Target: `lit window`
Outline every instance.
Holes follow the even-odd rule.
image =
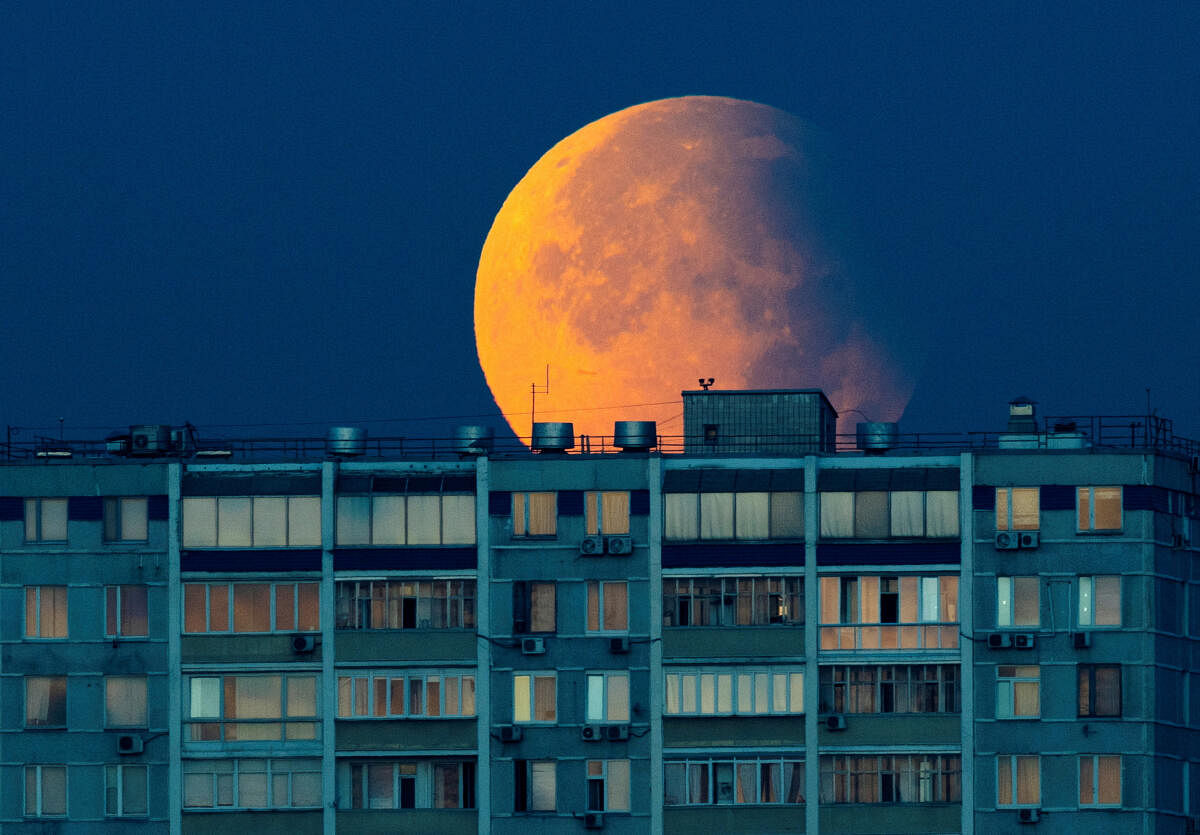
[[[1101,531],[1120,531],[1122,527],[1122,487],[1079,487],[1077,491],[1077,528],[1080,532]]]
[[[193,676],[186,679],[185,738],[188,742],[314,740],[319,737],[317,675],[284,675],[262,675]]]
[[[585,506],[586,532],[591,535],[602,534],[612,534],[623,535],[629,533],[630,507],[630,495],[628,491],[585,492]]]
[[[624,672],[587,673],[586,680],[586,722],[628,722],[630,714],[629,685],[629,674]]]
[[[1080,576],[1079,581],[1078,618],[1080,627],[1105,626],[1120,626],[1122,621],[1121,616],[1121,576]]]
[[[803,493],[794,491],[762,492],[736,492],[664,493],[664,538],[669,541],[707,539],[763,540],[770,538],[800,538],[804,536],[804,514]]]
[[[663,581],[663,617],[665,626],[717,626],[802,625],[804,620],[803,576],[777,576],[773,577],[720,577],[668,578]]]
[[[1078,693],[1078,717],[1116,717],[1121,715],[1121,665],[1102,665],[1082,664],[1077,667]]]
[[[25,767],[25,794],[24,813],[26,817],[65,817],[67,813],[67,770],[65,765],[33,765]]]
[[[552,633],[556,631],[556,584],[552,582],[516,581],[513,585],[513,632],[517,634],[529,632],[536,633]]]
[[[1040,668],[1034,664],[1026,666],[998,666],[996,674],[996,719],[1006,719],[1037,718],[1040,714]]]
[[[1039,513],[1040,489],[1036,487],[997,487],[995,493],[995,527],[996,531],[1019,530],[1039,530]]]
[[[143,542],[148,540],[148,499],[144,497],[107,497],[103,501],[104,540],[110,542]]]
[[[380,760],[338,762],[339,807],[355,809],[402,809],[425,808],[468,809],[475,807],[475,763],[467,760],[430,760],[426,759]]]
[[[513,536],[552,536],[556,535],[557,494],[553,492],[536,492],[532,493],[514,492],[512,496],[513,522]]]
[[[185,809],[222,808],[226,809],[303,808],[317,808],[321,807],[321,762],[315,758],[257,759],[184,760],[182,764],[184,804]]]
[[[804,711],[802,670],[784,667],[751,668],[733,667],[671,668],[664,674],[666,695],[664,712],[669,715],[801,715]]]
[[[820,537],[825,538],[848,538],[854,536],[854,492],[821,492],[820,497]]]
[[[65,542],[67,538],[67,514],[68,500],[64,498],[34,498],[25,500],[25,542]]]
[[[587,632],[628,632],[628,595],[626,582],[589,581],[587,585]]]
[[[554,673],[523,673],[513,675],[513,721],[521,723],[552,723],[556,721],[556,677]]]
[[[627,758],[617,760],[587,760],[587,810],[592,811],[630,811],[630,762]]]
[[[1040,802],[1040,756],[1004,755],[997,755],[997,806],[1003,807],[1024,806],[1038,806]]]
[[[953,664],[918,664],[913,665],[824,665],[820,667],[819,709],[823,713],[959,713],[961,704],[959,667]]]
[[[24,634],[26,638],[68,638],[68,598],[66,586],[27,586],[25,590],[25,630]]]
[[[879,650],[956,647],[958,642],[958,577],[954,575],[928,576],[845,576],[827,575],[820,578],[821,619],[820,644],[822,650]]]
[[[514,810],[519,812],[556,811],[556,762],[552,760],[519,760],[513,760],[514,768]]]
[[[821,804],[904,803],[940,803],[961,801],[961,758],[956,755],[916,754],[894,755],[871,755],[862,756],[826,755],[820,757],[820,800]]]
[[[475,627],[475,580],[451,579],[411,579],[384,581],[344,581],[336,583],[336,629],[470,629]]]
[[[829,539],[846,538],[872,539],[929,537],[942,538],[959,536],[958,491],[943,491],[828,491],[820,493],[821,520],[820,537]]]
[[[148,727],[147,714],[147,680],[145,676],[106,676],[105,681],[105,727],[114,728],[132,727],[143,728]]]
[[[1121,802],[1122,759],[1120,755],[1081,755],[1079,759],[1079,803],[1080,807],[1097,806],[1119,806]]]
[[[454,670],[440,670],[436,672],[413,671],[393,672],[357,672],[352,675],[338,675],[338,718],[430,718],[475,716],[475,674]]]
[[[67,727],[67,676],[30,676],[25,678],[26,702],[26,728],[50,728]]]
[[[106,637],[146,637],[148,633],[148,591],[146,586],[132,585],[106,587]]]
[[[664,806],[676,806],[722,804],[803,804],[805,800],[805,763],[801,760],[792,758],[739,756],[716,761],[708,759],[667,760],[664,764]]]
[[[998,596],[997,601],[998,608],[997,625],[1003,627],[1037,627],[1040,623],[1040,586],[1038,577],[997,577]]]
[[[228,547],[239,548],[262,547],[316,547],[320,545],[321,501],[319,496],[241,496],[237,497],[186,497],[182,499],[183,528],[182,547]]]
[[[110,765],[105,767],[105,816],[110,817],[145,817],[148,813],[148,771],[145,765]]]

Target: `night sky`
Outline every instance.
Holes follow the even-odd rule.
[[[1049,414],[1142,414],[1147,397],[1181,434],[1200,438],[1200,4],[826,4],[683,4],[646,10],[641,3],[215,4],[30,4],[0,6],[0,424],[24,427],[18,440],[42,434],[95,438],[132,423],[195,423],[204,435],[320,434],[332,423],[359,423],[375,435],[445,435],[458,422],[502,424],[476,360],[472,320],[475,267],[491,221],[511,188],[553,143],[599,117],[643,101],[689,94],[730,96],[769,104],[807,120],[837,149],[828,174],[836,184],[843,256],[861,279],[867,313],[920,344],[925,358],[901,431],[1002,429],[1008,399],[1028,394]]]

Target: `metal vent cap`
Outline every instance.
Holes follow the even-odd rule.
[[[614,425],[613,442],[615,446],[626,451],[646,451],[658,445],[656,421],[616,421]]]
[[[367,436],[366,429],[359,427],[346,427],[331,427],[328,431],[326,439],[326,452],[331,455],[340,456],[357,456],[365,454]]]
[[[573,448],[575,444],[573,423],[567,422],[535,422],[533,426],[532,441],[531,447],[533,451],[546,451],[561,452]]]

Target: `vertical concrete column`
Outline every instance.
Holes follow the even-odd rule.
[[[649,606],[650,730],[650,832],[663,832],[664,775],[663,754],[663,725],[662,721],[664,698],[662,631],[662,574],[661,545],[663,525],[663,512],[661,456],[652,455],[648,458],[647,471],[650,504],[648,522],[648,553],[647,557]]]
[[[175,461],[167,466],[168,514],[168,612],[165,620],[167,625],[168,721],[168,816],[170,832],[182,832],[182,769],[181,765],[182,729],[181,614],[182,609],[181,564],[181,484],[182,463]]]
[[[477,750],[476,783],[477,831],[483,835],[490,832],[491,808],[491,709],[490,686],[491,657],[490,622],[491,603],[490,590],[490,518],[489,514],[490,470],[488,458],[480,455],[476,464],[476,539],[477,555],[476,578],[476,630],[477,664],[476,672]]]
[[[325,461],[322,467],[321,526],[322,568],[320,591],[320,609],[322,668],[321,685],[323,831],[329,835],[336,831],[336,728],[337,684],[334,667],[336,606],[334,576],[335,505],[338,465],[336,461]]]
[[[961,750],[962,815],[961,832],[965,835],[971,835],[974,831],[975,786],[974,771],[974,628],[973,624],[974,598],[973,463],[973,453],[962,453],[960,457],[960,485],[959,496],[960,532],[960,567],[958,608],[960,624]]]
[[[804,458],[805,491],[804,496],[805,520],[805,622],[804,626],[805,646],[805,798],[806,834],[815,835],[819,832],[819,711],[819,579],[817,567],[817,543],[819,531],[818,456],[811,455]]]

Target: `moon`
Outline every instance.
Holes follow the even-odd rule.
[[[499,210],[484,243],[477,273],[474,316],[478,357],[496,403],[519,438],[530,434],[531,385],[537,384],[536,420],[572,421],[578,434],[610,436],[614,420],[658,420],[660,435],[682,434],[680,390],[695,389],[699,378],[715,377],[715,389],[822,388],[840,413],[855,409],[875,420],[898,420],[912,391],[912,381],[854,307],[859,290],[823,231],[815,134],[794,116],[766,105],[725,97],[687,96],[636,105],[596,120],[556,143],[517,183]],[[549,394],[540,394],[550,365]]]

